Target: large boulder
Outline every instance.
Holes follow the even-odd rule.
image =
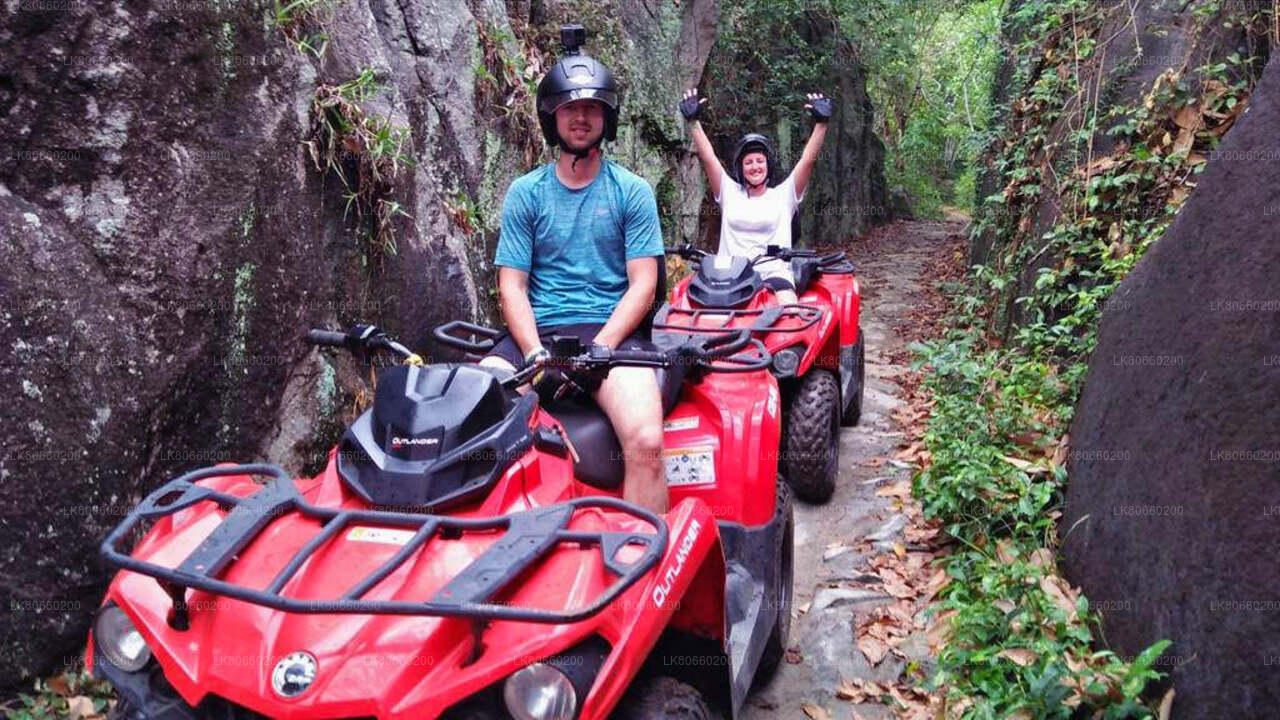
[[[355,0],[317,5],[321,12],[298,21],[292,40],[327,38],[324,57],[299,49],[274,20],[275,2],[154,3],[106,0],[94,3],[8,2],[0,28],[0,259],[6,271],[0,290],[0,384],[7,400],[0,409],[0,548],[0,607],[0,686],[11,686],[75,654],[107,578],[97,560],[97,543],[140,496],[176,473],[220,461],[272,461],[296,472],[315,470],[358,404],[364,373],[356,364],[312,351],[298,341],[308,325],[372,320],[424,351],[431,326],[452,318],[481,319],[492,312],[492,251],[502,191],[543,152],[522,105],[509,108],[528,78],[489,76],[552,56],[556,25],[591,10],[608,19],[621,73],[640,89],[672,76],[699,78],[715,32],[717,0],[663,3],[656,15],[641,0],[621,0],[612,11],[597,4],[504,3],[487,0]],[[336,172],[317,169],[307,151],[317,90],[353,81],[369,67],[381,88],[363,101],[366,111],[408,131],[413,162],[396,177],[387,196],[404,211],[391,217],[396,252],[382,250],[356,220]],[[664,119],[629,101],[622,149],[678,201],[683,153],[646,127],[666,122],[668,133],[679,131],[669,106]]]
[[[1226,137],[1170,231],[1150,249],[1108,302],[1071,432],[1070,483],[1062,526],[1066,573],[1103,613],[1106,640],[1128,657],[1162,638],[1173,642],[1157,669],[1171,673],[1176,718],[1272,718],[1280,701],[1280,571],[1274,552],[1280,544],[1280,507],[1276,494],[1280,471],[1280,231],[1280,173],[1274,130],[1280,126],[1280,69],[1273,61],[1251,98],[1249,111]]]

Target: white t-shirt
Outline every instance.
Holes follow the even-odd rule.
[[[722,168],[720,194],[716,199],[721,209],[721,223],[718,255],[754,258],[764,253],[770,244],[788,248],[792,247],[791,226],[792,217],[803,197],[795,192],[794,174],[790,174],[781,184],[766,189],[762,195],[753,197]],[[789,265],[780,259],[758,264],[755,269],[763,278],[778,277],[793,281]]]

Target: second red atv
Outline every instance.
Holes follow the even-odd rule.
[[[708,718],[712,706],[731,717],[739,711],[753,682],[776,669],[787,641],[792,593],[793,521],[788,489],[777,481],[778,393],[767,350],[744,331],[655,334],[658,351],[590,353],[573,338],[552,342],[552,360],[568,373],[601,373],[618,364],[657,367],[666,411],[665,454],[672,509],[660,516],[620,500],[622,454],[607,418],[592,404],[566,397],[544,407],[535,393],[515,393],[540,366],[512,374],[471,364],[426,364],[404,347],[366,326],[349,333],[310,331],[309,341],[366,354],[387,350],[405,361],[381,370],[373,406],[350,425],[320,475],[295,479],[273,465],[219,465],[191,471],[158,487],[113,530],[101,546],[106,563],[119,569],[98,613],[86,653],[90,668],[119,690],[116,718],[318,718],[584,720],[664,720]],[[493,330],[459,322],[437,329],[438,339],[477,354],[492,345]]]
[[[685,245],[670,251],[694,263],[694,272],[675,286],[669,304],[656,316],[654,327],[670,330],[746,329],[763,342],[773,358],[770,370],[783,393],[782,473],[799,498],[808,502],[826,502],[834,492],[839,465],[839,427],[856,425],[860,417],[864,383],[865,341],[859,324],[860,288],[852,265],[841,252],[819,255],[813,251],[769,246],[765,254],[753,259],[716,255]],[[754,269],[759,263],[779,260],[790,263],[799,303],[783,306]]]

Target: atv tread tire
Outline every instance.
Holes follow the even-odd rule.
[[[829,500],[834,492],[839,467],[838,456],[839,443],[840,393],[839,383],[834,374],[825,370],[813,369],[804,377],[791,402],[788,420],[784,429],[786,454],[785,477],[797,497],[809,503],[820,504]]]
[[[776,514],[785,513],[778,560],[780,588],[777,595],[781,600],[775,625],[766,643],[753,680],[753,686],[759,687],[767,683],[776,672],[784,656],[790,632],[791,614],[794,586],[794,506],[791,501],[791,490],[780,476],[777,487]]]
[[[627,693],[620,702],[617,710],[612,716],[612,720],[711,720],[712,716],[701,694],[693,687],[671,677],[659,676],[642,682]]]
[[[852,427],[857,425],[861,416],[864,390],[865,374],[865,354],[864,335],[859,327],[859,343],[858,347],[859,353],[855,361],[855,366],[853,371],[854,377],[853,381],[850,385],[850,393],[852,397],[841,418],[841,424],[845,427]]]

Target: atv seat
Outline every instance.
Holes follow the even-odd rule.
[[[565,397],[547,410],[562,424],[579,457],[574,466],[575,476],[584,483],[603,490],[616,490],[621,487],[624,473],[623,451],[608,416],[592,400],[581,397]],[[664,416],[672,410],[677,403],[681,386],[691,363],[683,362],[656,370]],[[669,333],[659,333],[654,336],[655,344],[662,346],[673,341],[664,339]]]

